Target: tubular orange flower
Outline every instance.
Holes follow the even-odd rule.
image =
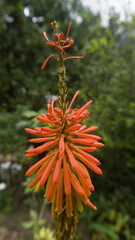
[[[61,194],[63,194],[63,187],[65,193],[67,197],[67,215],[72,214],[71,207],[72,209],[72,204],[70,204],[72,200],[72,192],[76,191],[80,197],[81,201],[87,204],[91,207],[97,209],[90,204],[88,197],[93,189],[89,174],[86,170],[84,164],[88,166],[91,170],[100,175],[102,172],[100,168],[96,165],[100,165],[100,162],[96,158],[89,154],[97,149],[99,143],[99,147],[103,147],[103,144],[98,142],[101,138],[96,135],[91,135],[91,132],[96,130],[97,127],[86,128],[86,126],[84,131],[84,125],[81,125],[82,117],[85,118],[87,117],[87,109],[91,102],[90,100],[89,102],[79,109],[74,109],[69,113],[68,113],[71,107],[71,103],[64,116],[60,108],[56,107],[49,107],[53,105],[48,105],[48,111],[50,119],[50,124],[54,123],[53,124],[53,128],[42,127],[35,130],[29,129],[25,129],[29,133],[38,136],[42,136],[42,138],[31,139],[30,142],[36,142],[40,143],[45,142],[41,146],[25,151],[27,152],[26,157],[34,156],[42,153],[49,149],[48,154],[34,165],[27,171],[26,176],[29,176],[39,168],[40,174],[36,178],[30,186],[31,188],[38,183],[39,184],[39,188],[45,185],[46,189],[46,183],[49,179],[50,174],[52,174],[52,178],[50,182],[50,188],[52,188],[52,192],[49,190],[47,196],[49,200],[51,200],[55,190],[57,193],[57,197],[56,206],[57,211],[60,211],[62,207]],[[37,117],[38,120],[43,122],[44,119],[49,121],[47,114],[42,114],[43,118],[41,117]],[[71,102],[73,104],[78,91],[74,96]],[[52,133],[55,134],[52,138]],[[47,162],[44,168],[43,165]],[[69,202],[69,197],[71,194],[70,200]],[[84,146],[88,144],[88,147]],[[61,196],[58,196],[59,192]],[[58,202],[60,198],[60,204]],[[73,191],[71,188],[72,185]],[[40,170],[43,168],[41,172]]]

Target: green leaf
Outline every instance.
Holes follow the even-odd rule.
[[[33,221],[28,221],[30,222],[23,222],[22,224],[23,228],[28,229],[32,227],[33,225]]]
[[[35,210],[31,210],[30,212],[30,216],[32,220],[37,220],[37,214]]]
[[[28,110],[28,111],[25,112],[21,115],[27,118],[31,118],[37,116],[39,114],[37,112]]]

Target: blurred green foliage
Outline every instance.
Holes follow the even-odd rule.
[[[43,30],[47,32],[49,39],[54,39],[53,30],[50,24],[55,18],[58,22],[59,30],[66,34],[70,20],[72,24],[70,36],[74,39],[75,43],[72,48],[68,50],[70,55],[84,55],[86,59],[78,59],[65,62],[67,70],[67,83],[69,90],[68,99],[70,100],[76,90],[80,89],[79,97],[75,100],[77,108],[90,99],[95,100],[90,109],[90,117],[86,120],[87,126],[97,125],[99,129],[97,134],[101,135],[106,147],[102,150],[97,152],[96,155],[100,155],[104,176],[98,177],[91,173],[93,181],[100,197],[96,199],[99,211],[95,213],[90,210],[84,213],[82,221],[87,223],[89,231],[93,240],[111,239],[115,240],[119,239],[134,240],[135,228],[135,222],[133,214],[135,197],[134,183],[135,179],[134,173],[135,167],[134,154],[135,134],[135,35],[134,31],[135,21],[135,15],[131,16],[130,21],[120,22],[119,15],[112,11],[110,14],[109,23],[107,27],[102,26],[100,16],[101,15],[92,13],[89,9],[83,7],[79,0],[11,0],[0,0],[0,34],[1,38],[0,51],[0,74],[1,78],[0,83],[0,150],[1,154],[5,156],[10,153],[16,156],[18,162],[23,162],[23,176],[26,166],[26,162],[24,165],[24,151],[28,146],[27,135],[24,131],[25,127],[35,127],[40,125],[35,117],[42,112],[46,112],[46,104],[48,99],[53,95],[58,95],[57,82],[58,82],[57,63],[53,59],[49,61],[45,70],[42,73],[40,69],[44,61],[54,49],[46,46],[46,42],[42,34]],[[7,199],[2,192],[0,208],[6,205],[6,209],[10,209],[13,200],[11,194]],[[21,186],[22,177],[18,182]],[[107,198],[110,203],[106,204]],[[24,15],[27,11],[28,16]]]
[[[36,240],[55,240],[54,233],[49,227],[43,227],[44,223],[45,225],[45,220],[43,219],[38,219],[38,216],[36,211],[35,210],[31,210],[30,212],[30,216],[31,220],[27,222],[23,222],[22,225],[24,228],[25,229],[33,228],[33,239]]]

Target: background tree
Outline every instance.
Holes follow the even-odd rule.
[[[131,17],[130,21],[120,22],[119,15],[114,12],[110,13],[109,23],[107,27],[102,26],[99,14],[94,14],[88,9],[82,6],[81,2],[77,0],[12,0],[0,0],[0,35],[1,39],[0,50],[0,73],[1,77],[0,84],[0,132],[1,138],[0,151],[3,157],[10,153],[14,154],[17,158],[17,162],[23,161],[24,166],[24,152],[26,148],[27,141],[27,137],[24,131],[24,127],[36,126],[37,122],[34,118],[39,111],[46,111],[46,103],[51,96],[50,93],[57,95],[57,82],[56,65],[53,59],[49,61],[46,71],[41,71],[42,64],[48,55],[52,52],[52,48],[47,48],[45,39],[42,34],[44,30],[48,32],[49,39],[53,39],[53,32],[50,24],[55,18],[59,24],[60,32],[67,28],[70,21],[72,22],[71,35],[76,44],[68,51],[72,55],[84,55],[86,59],[69,62],[65,62],[67,69],[67,84],[70,90],[67,98],[71,99],[76,90],[80,89],[80,93],[76,103],[80,106],[90,99],[95,100],[90,109],[91,113],[87,123],[90,125],[94,124],[100,126],[97,134],[101,135],[106,146],[101,152],[103,165],[102,167],[104,174],[99,180],[93,175],[96,181],[97,192],[101,192],[100,197],[95,195],[99,209],[104,209],[106,215],[99,211],[97,215],[85,214],[83,221],[87,222],[92,236],[96,230],[98,240],[104,238],[98,238],[98,230],[106,235],[106,239],[135,239],[131,236],[134,234],[135,224],[133,213],[134,211],[134,175],[135,165],[134,161],[135,103],[135,51],[134,47],[135,41],[134,29],[135,21],[135,16]],[[116,226],[120,220],[120,214],[122,214],[122,219],[127,215],[130,217],[118,228]],[[89,226],[90,217],[99,223],[98,227],[94,226]],[[103,224],[109,224],[107,233]],[[104,201],[108,201],[110,203],[103,204]],[[108,235],[111,230],[113,235]]]

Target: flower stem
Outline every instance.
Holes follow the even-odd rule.
[[[76,206],[74,203],[74,209],[71,216],[67,216],[66,209],[65,194],[63,197],[63,204],[64,206],[61,212],[57,212],[55,208],[55,203],[52,204],[52,213],[54,218],[56,222],[56,231],[55,229],[56,239],[59,240],[72,240],[76,237],[75,236],[76,225],[78,221],[78,215]]]
[[[60,105],[62,112],[63,110],[63,114],[65,113],[66,109],[66,103],[67,93],[66,78],[66,70],[63,59],[63,54],[59,49],[55,50],[57,51],[59,58],[59,66],[58,70],[59,74],[59,82],[58,87],[60,95],[59,100]],[[58,32],[56,24],[56,21],[53,22],[54,28],[55,38],[55,42],[59,41],[58,40]]]

